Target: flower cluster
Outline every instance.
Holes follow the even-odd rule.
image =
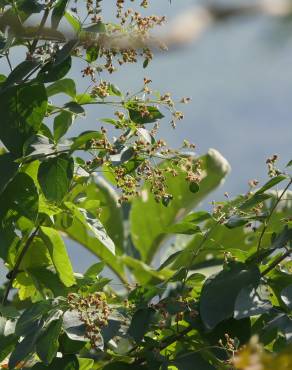
[[[67,301],[71,310],[77,311],[79,315],[79,319],[85,324],[86,330],[86,336],[90,341],[93,348],[98,346],[100,338],[100,332],[102,328],[108,325],[108,321],[111,310],[106,300],[105,294],[101,292],[96,292],[84,297],[80,297],[78,294],[70,293],[67,298]]]

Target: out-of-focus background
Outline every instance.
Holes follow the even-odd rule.
[[[278,153],[282,166],[291,159],[292,151],[292,17],[276,17],[261,15],[231,17],[227,20],[213,24],[193,42],[177,47],[170,47],[169,52],[158,53],[147,69],[143,70],[141,62],[135,65],[125,66],[108,78],[112,82],[124,90],[135,91],[141,87],[144,75],[153,80],[152,88],[165,92],[170,92],[177,98],[187,96],[192,98],[192,102],[182,108],[186,116],[174,132],[167,120],[161,123],[161,134],[173,148],[179,146],[185,138],[197,144],[197,153],[204,153],[210,148],[217,148],[231,163],[232,171],[223,186],[212,195],[212,199],[221,200],[225,191],[232,196],[247,190],[247,180],[255,178],[263,182],[266,177],[265,159],[269,156]],[[170,22],[181,13],[193,11],[193,7],[199,3],[194,0],[162,0],[156,1],[152,0],[148,12],[167,16]],[[97,128],[98,118],[107,117],[114,111],[95,105],[88,112],[87,118],[77,120],[69,133],[73,135],[85,130]],[[96,259],[79,246],[70,244],[69,251],[72,257],[75,270],[82,272]],[[80,71],[82,66],[76,63],[73,73],[77,85],[81,91],[87,87],[88,83],[82,79]],[[103,1],[105,21],[112,18],[115,1]],[[223,3],[236,5],[256,2],[234,0]]]

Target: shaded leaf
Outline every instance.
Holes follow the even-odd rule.
[[[200,312],[202,320],[206,328],[209,330],[213,329],[220,322],[233,316],[234,312],[235,304],[238,295],[243,288],[248,286],[251,284],[256,286],[259,283],[260,275],[259,271],[257,267],[252,267],[248,268],[245,264],[237,263],[232,265],[227,269],[222,271],[217,274],[210,277],[205,283],[203,287],[200,299]]]
[[[54,7],[51,18],[51,22],[52,28],[57,29],[61,20],[65,13],[66,8],[68,1],[69,0],[58,0],[55,6]]]
[[[39,198],[37,189],[32,178],[24,173],[18,173],[8,185],[0,197],[1,208],[0,209],[0,218],[2,218],[2,222],[6,220],[18,219],[19,217],[24,216],[31,220],[36,220],[38,213],[38,204]]]
[[[134,338],[136,342],[140,343],[142,339],[149,329],[150,324],[153,318],[155,312],[156,311],[151,308],[147,308],[143,309],[140,309],[135,312],[132,318],[132,319],[128,332],[128,334]]]
[[[284,302],[288,309],[292,310],[292,284],[284,288],[281,293],[281,298],[283,302]]]
[[[73,174],[74,164],[73,159],[65,154],[59,156],[48,160],[41,163],[38,172],[38,180],[41,188],[45,196],[48,200],[57,202],[61,202],[68,191],[73,178]]]
[[[202,357],[200,353],[196,352],[192,352],[194,353],[189,353],[178,356],[172,363],[173,364],[179,369],[177,370],[215,370],[215,367],[209,363]]]
[[[52,82],[62,79],[69,71],[71,68],[72,61],[71,56],[69,56],[60,63],[56,64],[54,62],[50,62],[46,64],[45,65],[40,71],[37,76],[37,79],[45,83]]]
[[[73,122],[73,118],[71,113],[64,111],[59,114],[59,115],[55,117],[54,122],[54,137],[57,141],[64,136],[72,124]]]
[[[13,178],[16,174],[19,167],[19,164],[15,162],[15,157],[10,153],[5,153],[1,155],[0,156],[0,195],[7,185]]]
[[[11,87],[0,93],[0,113],[1,117],[0,128],[0,139],[7,148],[10,151],[17,156],[22,156],[22,152],[25,141],[39,130],[47,109],[47,97],[45,87],[39,83],[34,82],[32,83],[22,84],[18,86]]]
[[[58,339],[61,332],[62,326],[62,321],[60,318],[59,320],[55,320],[50,323],[38,340],[36,346],[36,351],[40,359],[46,364],[50,364],[56,356],[59,346]]]
[[[255,288],[254,286],[250,285],[251,286],[246,286],[242,288],[237,297],[235,302],[234,311],[234,319],[241,319],[247,317],[258,315],[268,312],[273,307],[269,299],[269,291],[266,287],[261,285]]]

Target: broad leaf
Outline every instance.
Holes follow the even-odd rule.
[[[144,336],[147,332],[148,331],[155,312],[156,311],[151,308],[146,308],[144,309],[140,309],[135,312],[132,319],[128,332],[128,334],[134,338],[137,343],[141,342]]]
[[[45,301],[41,301],[27,308],[22,314],[18,320],[16,324],[15,330],[15,334],[19,336],[25,336],[31,333],[34,329],[33,323],[40,321],[41,318],[49,311],[50,307],[49,303]]]
[[[252,267],[248,268],[245,264],[237,263],[231,265],[226,269],[211,277],[206,281],[203,287],[200,299],[200,312],[203,323],[208,330],[215,328],[220,322],[233,316],[235,307],[235,303],[238,295],[243,288],[247,287],[251,284],[257,286],[260,278],[260,274],[257,267]]]
[[[62,326],[62,321],[60,318],[59,320],[55,320],[50,323],[38,340],[36,346],[36,351],[40,359],[46,364],[50,364],[56,356],[59,346],[58,339],[61,332]]]
[[[194,353],[189,353],[181,355],[175,358],[175,360],[170,363],[176,366],[178,370],[215,370],[215,367],[213,366],[209,363],[202,357],[200,353],[196,352],[192,352]]]
[[[0,209],[0,218],[2,218],[2,222],[5,221],[18,219],[22,216],[26,217],[31,220],[36,220],[38,212],[38,202],[39,198],[37,189],[32,178],[24,173],[18,173],[14,178],[8,185],[0,197],[1,208]]]
[[[265,313],[271,310],[272,305],[269,299],[269,291],[267,287],[261,285],[259,287],[249,286],[245,286],[239,293],[236,299],[234,309],[234,319],[241,319],[247,317],[258,315]]]
[[[60,63],[56,64],[54,62],[50,62],[45,65],[40,71],[37,76],[37,79],[45,83],[57,81],[61,79],[68,73],[71,68],[72,60],[71,55],[64,60]]]
[[[99,218],[101,222],[104,226],[109,236],[115,244],[115,250],[117,254],[122,254],[124,250],[123,246],[124,240],[124,233],[122,213],[121,207],[118,203],[118,197],[114,190],[102,179],[96,179],[96,183],[92,182],[87,185],[77,185],[72,191],[66,199],[76,204],[77,200],[81,198],[85,200],[80,202],[80,206],[85,209],[87,209],[87,205],[90,200],[99,200],[101,212],[98,214],[96,209],[95,216]],[[121,278],[124,278],[124,274],[123,263],[114,256],[107,247],[104,246],[93,234],[88,224],[83,222],[84,218],[81,220],[75,217],[72,224],[66,228],[62,225],[61,217],[58,217],[58,227],[62,229],[68,236],[70,238],[82,245],[98,257]],[[94,214],[92,208],[89,213]]]
[[[36,68],[40,63],[40,62],[33,60],[27,60],[22,62],[17,66],[14,69],[8,76],[5,82],[4,86],[7,86],[16,83],[20,83],[24,77]]]
[[[40,363],[38,363],[32,367],[32,370],[78,370],[80,369],[78,360],[76,356],[74,355],[66,355],[61,358],[55,358],[52,363],[48,366],[46,366]]]
[[[71,210],[73,214],[73,217],[80,221],[84,225],[88,228],[89,232],[90,232],[113,254],[115,254],[115,247],[114,243],[108,235],[104,227],[100,221],[95,217],[91,213],[84,209],[76,207],[74,204],[67,202],[65,204],[67,208]]]
[[[74,99],[76,95],[76,89],[75,82],[71,79],[67,78],[65,79],[59,80],[48,86],[46,89],[48,97],[63,93],[73,98]]]
[[[56,270],[59,277],[63,284],[68,287],[72,286],[75,282],[75,280],[71,263],[67,253],[66,247],[63,240],[60,235],[59,232],[54,229],[47,227],[41,226],[41,236],[45,243],[49,251],[51,258]]]
[[[130,119],[134,122],[138,124],[143,124],[152,123],[157,121],[160,119],[164,118],[164,116],[158,109],[158,108],[151,106],[147,106],[147,110],[150,114],[146,115],[140,110],[139,111],[139,107],[128,108]]]
[[[65,13],[66,8],[68,1],[69,0],[58,0],[55,6],[54,7],[52,14],[51,19],[52,28],[57,29],[61,20]]]
[[[281,293],[281,298],[283,302],[284,302],[288,309],[292,310],[292,284],[284,288]]]
[[[96,140],[101,139],[103,138],[103,134],[101,132],[95,131],[87,131],[82,133],[77,137],[72,139],[73,141],[71,148],[72,151],[80,149],[86,148],[86,146],[91,140],[98,139]]]
[[[57,202],[61,202],[69,190],[70,185],[73,178],[73,172],[74,166],[73,159],[65,154],[55,157],[41,163],[38,173],[38,180],[41,188],[45,196],[48,200]]]
[[[220,184],[229,171],[229,164],[216,150],[210,150],[208,154],[200,158],[205,175],[200,185],[200,191],[195,194],[189,191],[189,185],[185,178],[185,174],[179,172],[178,177],[168,176],[167,180],[168,192],[173,194],[174,198],[166,209],[162,204],[156,202],[149,188],[146,184],[142,190],[142,196],[133,200],[130,214],[131,230],[132,238],[135,245],[141,254],[143,261],[150,262],[159,248],[165,237],[164,233],[167,228],[175,222],[178,221],[196,206],[213,190]]]
[[[7,153],[0,155],[0,195],[7,185],[13,178],[16,174],[19,166],[19,164],[15,162],[15,158],[12,154],[8,153]]]
[[[10,151],[17,156],[21,156],[25,141],[39,130],[47,109],[47,97],[44,85],[39,83],[33,82],[9,88],[0,93],[0,113],[1,117],[0,128],[0,138],[9,151]]]
[[[64,111],[59,114],[59,115],[55,117],[54,122],[54,137],[56,141],[57,141],[64,136],[72,124],[73,122],[73,118],[72,114],[66,111]]]

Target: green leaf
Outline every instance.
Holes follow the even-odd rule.
[[[76,217],[81,223],[87,227],[89,231],[93,233],[97,240],[98,240],[113,254],[115,254],[115,247],[114,243],[107,233],[104,227],[100,221],[94,216],[86,210],[81,208],[76,207],[73,203],[65,202],[66,207],[73,213],[73,217]]]
[[[17,337],[13,336],[15,335],[9,334],[11,335],[4,336],[0,335],[0,361],[2,362],[13,350],[17,342]]]
[[[292,310],[292,284],[290,284],[281,291],[281,298],[282,300],[289,310]]]
[[[123,147],[118,153],[110,156],[110,160],[113,166],[119,166],[124,163],[127,162],[134,156],[135,152],[133,148],[131,147]]]
[[[190,222],[182,222],[168,227],[166,230],[167,233],[178,234],[183,234],[192,235],[201,232],[201,231],[200,227]]]
[[[255,194],[261,194],[278,184],[283,181],[287,179],[287,176],[283,175],[279,175],[275,177],[274,177],[270,180],[263,186],[258,190],[257,190]]]
[[[79,363],[77,357],[74,355],[66,355],[61,358],[55,358],[52,363],[48,366],[46,366],[40,363],[38,363],[32,367],[32,370],[79,370]]]
[[[0,156],[0,195],[6,187],[9,182],[13,179],[16,174],[19,167],[19,164],[15,162],[15,157],[10,153],[5,153],[1,155]]]
[[[35,237],[31,243],[29,248],[22,260],[19,268],[27,270],[28,269],[41,268],[42,266],[46,267],[52,265],[51,259],[47,249],[44,243],[39,237]]]
[[[81,30],[82,25],[81,24],[80,20],[71,12],[66,10],[65,17],[68,22],[72,27],[76,33],[79,33]]]
[[[24,173],[18,173],[8,185],[0,197],[0,202],[1,206],[0,211],[0,220],[2,217],[2,220],[17,219],[22,216],[26,217],[31,220],[36,220],[38,213],[38,202],[39,198],[37,189],[32,178]]]
[[[112,95],[121,97],[122,96],[122,92],[120,90],[116,85],[112,84],[110,84],[109,89],[109,94]]]
[[[73,39],[69,41],[56,53],[55,58],[55,60],[54,65],[56,66],[62,63],[71,55],[72,51],[76,48],[78,44],[78,40],[74,39]]]
[[[58,0],[55,6],[54,7],[51,18],[51,22],[52,28],[57,29],[61,20],[65,13],[66,8],[68,1],[69,0]]]
[[[103,138],[103,134],[101,132],[97,131],[88,131],[81,133],[79,136],[73,139],[73,144],[71,145],[71,149],[72,151],[80,149],[82,149],[87,146],[85,145],[88,143],[92,140],[95,139],[101,139]]]
[[[51,363],[56,356],[58,350],[59,344],[58,339],[61,332],[62,326],[62,319],[58,319],[60,320],[55,320],[50,323],[38,340],[36,346],[36,350],[37,354],[42,361],[47,365]]]
[[[79,370],[91,370],[93,369],[94,361],[94,360],[86,358],[78,358],[79,364]]]
[[[175,358],[175,359],[171,364],[175,365],[178,369],[179,370],[215,370],[215,367],[209,363],[202,357],[200,353],[196,352],[192,352],[194,353],[189,353],[181,355]]]
[[[79,185],[74,188],[67,199],[73,203],[81,196],[84,196],[87,201],[92,200],[100,200],[101,204],[101,213],[95,215],[99,218],[115,245],[116,253],[121,255],[123,252],[124,234],[122,210],[118,202],[118,197],[114,190],[102,179],[96,179],[97,184],[93,182],[87,185]],[[63,228],[60,218],[62,217],[58,217],[58,226],[63,232],[67,233],[68,237],[82,245],[98,257],[119,276],[123,279],[124,275],[123,263],[116,258],[92,233],[87,224],[84,223],[75,217],[72,224],[67,228]],[[81,202],[81,206],[86,209],[86,203]]]
[[[240,205],[239,209],[243,211],[245,211],[250,209],[267,200],[271,198],[271,196],[270,194],[260,193],[256,193],[248,199],[242,204]]]
[[[139,107],[130,108],[132,107],[128,108],[130,119],[134,122],[138,124],[143,124],[152,123],[157,121],[160,119],[164,118],[164,116],[158,109],[158,108],[151,106],[147,106],[147,109],[149,113],[149,115],[143,115],[139,109]]]
[[[235,303],[238,295],[243,288],[248,286],[251,284],[257,286],[259,282],[260,276],[258,268],[254,266],[249,268],[245,265],[240,263],[236,263],[231,265],[226,269],[211,277],[206,281],[203,287],[200,300],[200,312],[202,320],[206,328],[210,330],[214,328],[222,321],[232,317],[234,313]]]
[[[86,49],[86,61],[90,63],[96,61],[99,55],[99,48],[96,46],[92,46]]]
[[[0,128],[0,139],[7,148],[10,151],[17,156],[21,156],[25,141],[38,131],[41,126],[42,121],[45,116],[47,108],[47,97],[44,85],[39,83],[33,82],[34,83],[22,84],[18,86],[11,87],[0,93],[0,113],[1,117]]]
[[[15,83],[20,83],[23,79],[26,76],[37,67],[40,63],[40,62],[33,60],[27,60],[22,62],[17,66],[13,69],[13,70],[8,76],[6,80],[4,86],[8,86]]]
[[[96,22],[98,23],[94,24],[82,29],[82,30],[86,32],[97,33],[104,33],[106,32],[106,28],[104,23],[100,22]]]
[[[82,348],[86,345],[86,342],[82,341],[79,341],[71,340],[65,332],[59,337],[60,352],[61,352],[64,354],[72,354],[79,353]]]
[[[173,253],[168,257],[167,257],[165,261],[160,265],[159,270],[161,270],[170,265],[176,260],[179,255],[181,255],[182,251],[178,251]]]
[[[74,114],[81,115],[85,115],[85,111],[81,105],[73,101],[65,104],[64,107],[66,109]]]
[[[237,215],[234,215],[229,218],[225,224],[225,226],[231,229],[243,226],[247,224],[250,220],[250,219],[252,219],[247,216],[245,217]]]
[[[64,154],[59,156],[48,160],[41,163],[38,173],[38,180],[41,188],[45,196],[48,200],[57,202],[61,202],[69,190],[71,182],[73,178],[74,163],[72,158]]]
[[[71,113],[64,111],[59,114],[59,115],[55,117],[54,122],[54,137],[56,141],[57,141],[64,136],[72,124],[73,122],[73,118]]]
[[[157,283],[163,282],[164,281],[170,278],[172,274],[172,272],[168,270],[161,271],[157,271],[140,260],[129,256],[125,256],[121,257],[121,259],[132,272],[135,276],[135,277],[140,284]]]
[[[35,328],[35,330],[30,334],[26,336],[25,337],[22,341],[17,344],[9,359],[9,364],[8,362],[9,368],[11,370],[15,369],[16,365],[23,360],[30,354],[34,351],[35,343],[40,334],[42,326],[41,322]]]
[[[234,318],[238,320],[247,317],[259,315],[270,311],[273,307],[269,299],[269,292],[268,288],[262,285],[255,287],[253,285],[249,285],[242,288],[237,297],[235,302],[234,311]]]
[[[128,332],[129,335],[134,338],[137,343],[140,343],[147,332],[148,331],[155,312],[156,311],[151,308],[147,308],[143,309],[140,309],[135,312],[132,318],[132,319]]]
[[[50,62],[45,65],[40,71],[37,76],[37,79],[45,83],[47,83],[57,81],[61,79],[68,73],[71,68],[72,60],[71,55],[64,60],[60,63],[56,64],[54,62]]]
[[[292,165],[292,160],[290,160],[286,166],[287,167],[291,167]]]
[[[142,197],[133,199],[130,215],[131,233],[134,244],[141,254],[143,261],[150,262],[165,238],[165,230],[175,222],[182,218],[197,205],[212,191],[220,184],[229,171],[229,164],[216,150],[210,150],[208,154],[200,158],[205,176],[201,182],[200,187],[200,191],[194,194],[189,191],[189,185],[185,178],[185,174],[180,171],[177,177],[167,176],[167,182],[168,192],[174,196],[174,198],[166,209],[162,204],[156,202],[148,184],[142,188]],[[166,162],[162,165],[167,166],[170,162]]]
[[[99,262],[99,263],[94,264],[88,268],[84,275],[85,276],[91,277],[94,278],[100,274],[104,268],[104,266],[105,266],[103,262]]]
[[[33,325],[34,323],[39,321],[42,317],[44,315],[48,312],[50,308],[50,304],[48,302],[44,301],[40,301],[29,307],[25,310],[19,318],[16,324],[15,330],[15,334],[20,337],[21,336],[25,336],[29,334],[34,330],[34,326]]]
[[[43,9],[43,5],[41,4],[36,0],[18,0],[17,3],[18,10],[19,10],[22,17],[22,20],[26,19],[28,16],[32,14],[41,12]],[[24,17],[25,14],[25,19]]]
[[[65,79],[59,80],[50,85],[46,88],[48,97],[62,93],[66,94],[74,99],[76,95],[76,87],[75,82],[71,79],[67,78]]]
[[[58,231],[54,229],[47,227],[42,226],[40,229],[41,233],[40,236],[44,241],[48,249],[53,263],[55,267],[57,273],[60,279],[67,288],[75,284],[75,280],[72,267],[71,262],[68,256],[65,244]]]

